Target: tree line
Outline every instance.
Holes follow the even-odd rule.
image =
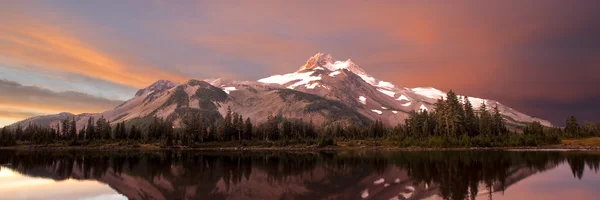
[[[5,146],[15,145],[18,140],[35,144],[48,144],[61,141],[67,142],[72,145],[79,145],[107,141],[159,142],[163,146],[192,146],[208,142],[253,141],[285,141],[324,145],[334,144],[334,138],[338,140],[362,140],[366,139],[389,140],[400,146],[454,147],[459,146],[467,147],[474,146],[482,147],[499,146],[533,146],[560,143],[559,138],[572,138],[600,136],[600,123],[584,123],[581,128],[574,116],[568,117],[565,128],[546,127],[537,122],[526,124],[522,130],[510,130],[495,104],[490,110],[484,102],[476,111],[467,97],[460,99],[451,89],[446,97],[438,100],[433,111],[422,110],[411,112],[405,122],[394,127],[386,127],[381,120],[376,120],[368,126],[349,125],[335,122],[316,125],[310,120],[284,118],[280,115],[269,114],[265,122],[254,124],[250,117],[245,118],[240,114],[228,109],[224,117],[213,119],[200,113],[189,114],[181,120],[182,128],[174,128],[172,121],[156,117],[150,118],[149,123],[142,126],[124,121],[112,125],[103,117],[96,119],[90,117],[82,128],[78,128],[76,118],[62,120],[53,127],[44,127],[33,124],[23,127],[19,125],[12,129],[5,126],[0,132],[0,145]]]

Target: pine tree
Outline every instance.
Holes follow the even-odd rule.
[[[570,116],[567,118],[566,125],[566,126],[564,130],[565,134],[570,137],[579,137],[580,127],[578,122],[575,116]]]
[[[232,140],[233,135],[232,126],[232,113],[230,107],[229,108],[228,106],[226,115],[224,119],[224,137],[226,141],[228,141]]]
[[[494,112],[492,118],[493,132],[494,134],[499,136],[507,133],[507,131],[505,123],[503,118],[498,109],[498,105],[496,104],[493,109],[494,109]]]
[[[86,128],[84,126],[83,128],[79,130],[77,137],[78,137],[78,140],[84,140],[85,138],[85,132]]]
[[[481,135],[485,135],[487,136],[492,135],[492,118],[490,114],[487,110],[487,105],[486,107],[485,101],[481,106],[479,110],[479,130]]]
[[[139,132],[138,131],[138,130],[135,125],[132,125],[130,129],[129,128],[129,133],[128,135],[130,136],[128,136],[130,140],[139,140],[141,137]]]
[[[458,99],[457,95],[451,90],[447,93],[446,102],[445,117],[445,121],[446,131],[448,136],[457,137],[464,132],[464,111],[462,106]]]
[[[70,123],[68,119],[64,119],[63,121],[62,119],[62,133],[61,137],[66,139],[70,139],[69,136],[70,127]]]
[[[243,134],[244,132],[243,138],[246,140],[251,140],[253,128],[252,126],[253,126],[249,117],[247,117],[245,122],[244,129]]]
[[[70,121],[69,132],[69,136],[68,136],[70,139],[77,140],[77,130],[76,121],[74,117],[73,118],[71,122]]]
[[[478,128],[477,115],[476,117],[475,112],[471,103],[468,98],[465,95],[464,99],[465,105],[464,103],[465,117],[465,129],[467,133],[470,137],[476,137],[479,131],[477,130]]]
[[[446,106],[446,102],[442,99],[438,99],[439,100],[435,103],[436,109],[433,115],[433,119],[437,122],[434,127],[434,134],[437,135],[447,135],[445,115],[447,109]],[[409,132],[410,132],[408,128],[407,130]]]
[[[203,140],[203,130],[202,132],[203,126],[202,122],[203,118],[198,114],[190,114],[182,120],[184,127],[184,132],[183,134],[190,136],[191,140],[195,141],[199,141],[202,142]]]
[[[92,140],[95,136],[95,130],[94,121],[93,117],[89,117],[91,118],[88,118],[88,122],[86,128],[85,139],[88,140]]]
[[[15,137],[18,139],[23,137],[23,130],[20,124],[17,124],[17,127],[15,129]],[[22,140],[21,138],[20,140]]]

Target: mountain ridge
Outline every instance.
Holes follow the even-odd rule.
[[[270,115],[280,115],[290,118],[300,118],[304,120],[311,120],[317,123],[357,123],[365,125],[370,121],[380,119],[386,124],[392,126],[405,121],[411,111],[430,110],[436,109],[434,105],[439,98],[444,98],[447,93],[432,87],[421,87],[413,88],[397,87],[390,82],[376,79],[351,60],[339,61],[329,54],[317,53],[309,58],[297,71],[286,74],[270,76],[256,81],[238,81],[219,78],[201,80],[191,79],[182,84],[166,80],[159,80],[145,88],[138,90],[134,96],[115,108],[99,113],[89,113],[77,115],[53,115],[33,117],[13,124],[33,124],[55,126],[61,119],[76,117],[78,128],[82,128],[90,117],[96,118],[103,117],[113,123],[125,121],[142,121],[149,116],[164,118],[173,122],[178,127],[182,126],[181,119],[187,115],[200,113],[212,119],[224,116],[230,110],[251,118],[255,122],[262,122]],[[472,97],[468,97],[474,108],[479,108],[482,104],[491,105],[498,105],[500,112],[509,123],[517,126],[537,120],[546,126],[553,126],[550,122],[521,113],[494,100]],[[464,103],[465,96],[459,95],[459,99]]]

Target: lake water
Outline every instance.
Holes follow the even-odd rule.
[[[272,151],[246,152],[150,151],[32,151],[0,150],[0,199],[55,199],[59,200],[78,199],[276,199],[486,199],[531,199],[556,200],[600,199],[600,152],[584,151],[432,151],[410,152],[377,152],[361,151],[339,152],[294,152]]]

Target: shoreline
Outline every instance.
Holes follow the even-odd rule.
[[[113,151],[136,150],[175,150],[198,151],[354,151],[358,150],[377,151],[470,151],[493,150],[521,150],[525,151],[530,150],[536,151],[543,150],[575,150],[596,151],[600,151],[600,147],[594,146],[573,146],[563,145],[541,146],[534,147],[530,146],[520,147],[450,147],[446,148],[434,147],[401,147],[379,146],[327,146],[323,147],[311,146],[282,146],[274,147],[246,146],[240,147],[236,146],[222,147],[185,147],[181,146],[168,148],[149,145],[145,145],[137,147],[127,146],[59,146],[37,145],[15,145],[17,146],[0,147],[0,150],[90,150]]]

